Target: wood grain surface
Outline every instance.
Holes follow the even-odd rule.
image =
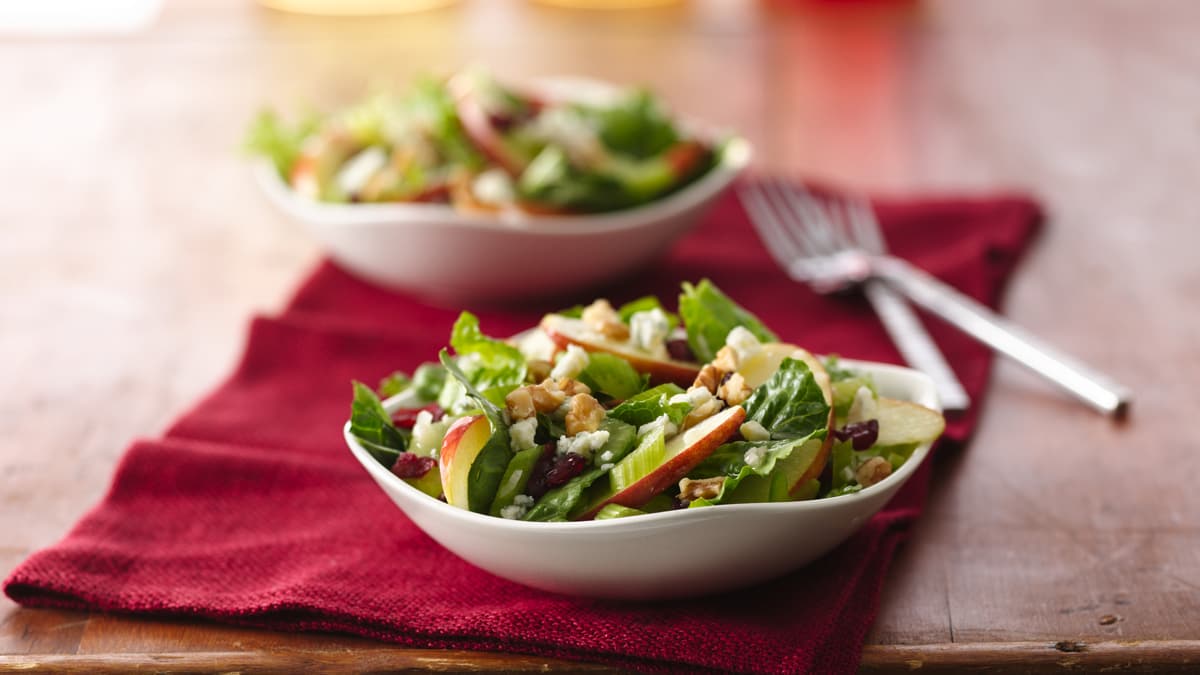
[[[1029,191],[1045,202],[1051,221],[1006,297],[1006,312],[1026,327],[1134,387],[1132,417],[1120,426],[1099,417],[1013,364],[999,363],[983,420],[968,452],[939,463],[931,504],[887,579],[883,604],[864,653],[864,671],[939,670],[1185,669],[1200,664],[1200,335],[1200,207],[1194,189],[1200,170],[1200,5],[1187,2],[1037,2],[1030,0],[895,2],[685,2],[635,13],[562,10],[524,2],[461,2],[445,10],[360,21],[277,14],[245,0],[168,2],[151,27],[131,34],[50,36],[1,33],[0,218],[0,573],[60,538],[100,497],[128,440],[153,435],[232,368],[251,313],[276,309],[320,253],[295,224],[270,208],[251,183],[236,146],[249,119],[262,104],[334,106],[360,95],[367,85],[480,61],[505,74],[525,76],[572,73],[652,86],[682,111],[743,131],[758,148],[757,170],[804,175],[883,193]],[[0,669],[61,671],[560,670],[587,666],[520,656],[412,650],[340,636],[283,634],[183,621],[161,621],[23,608],[0,599]]]

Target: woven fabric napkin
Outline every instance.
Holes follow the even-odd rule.
[[[855,669],[896,546],[920,511],[932,471],[927,463],[887,507],[844,545],[800,571],[765,585],[712,598],[652,603],[597,601],[539,592],[492,576],[458,559],[428,538],[394,507],[351,456],[340,437],[354,379],[370,382],[436,357],[459,310],[369,286],[325,262],[309,276],[281,316],[253,319],[243,359],[227,381],[180,418],[161,438],[134,441],[120,462],[108,495],[57,544],[30,557],[5,581],[4,592],[23,605],[204,618],[290,631],[340,631],[418,647],[505,651],[591,661],[651,672],[847,672]],[[619,303],[650,292],[672,300],[681,281],[708,277],[787,339],[817,352],[899,363],[898,354],[867,304],[856,297],[820,297],[786,278],[770,259],[733,196],[727,195],[699,228],[642,275],[598,292]],[[1041,222],[1038,206],[1022,197],[876,202],[892,251],[993,307],[1009,274]],[[976,405],[949,421],[943,445],[968,439],[982,403],[992,358],[986,349],[934,320],[928,326]],[[531,326],[553,305],[473,308],[487,333],[504,336]]]

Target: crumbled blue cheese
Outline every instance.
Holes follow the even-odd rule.
[[[511,204],[515,199],[515,192],[512,179],[507,172],[498,168],[493,168],[485,171],[476,176],[471,185],[472,192],[479,201],[486,204],[499,205]]]
[[[596,167],[606,162],[608,155],[595,130],[588,120],[570,107],[552,107],[536,117],[527,128],[527,132],[535,138],[560,147],[570,159],[571,164],[584,169]]]
[[[610,462],[606,462],[599,467],[603,471],[610,471],[614,466],[614,464]]]
[[[861,386],[856,392],[853,400],[847,414],[847,424],[859,422],[877,418],[877,403],[874,395],[868,387]]]
[[[640,426],[637,431],[637,435],[639,439],[645,437],[649,434],[661,429],[663,430],[664,438],[668,438],[674,435],[678,430],[677,425],[671,422],[666,414],[663,414],[651,421]]]
[[[770,440],[771,434],[762,424],[755,420],[749,420],[740,426],[739,431],[742,437],[748,441],[763,441]]]
[[[738,357],[738,363],[743,363],[750,357],[756,353],[761,349],[761,344],[755,335],[743,326],[737,326],[728,333],[726,340],[726,345],[733,349],[736,353]]]
[[[557,455],[564,455],[572,452],[590,459],[593,453],[605,445],[609,439],[610,432],[606,430],[580,432],[573,436],[566,436],[558,439],[556,449]]]
[[[551,379],[570,378],[575,378],[587,367],[589,360],[587,352],[578,345],[568,345],[566,352],[561,355],[550,374]]]
[[[744,460],[747,465],[753,468],[760,468],[766,458],[767,448],[760,446],[751,446],[744,454]]]
[[[522,494],[515,497],[512,504],[501,509],[500,514],[503,518],[515,520],[523,518],[534,504],[534,500],[531,496]]]
[[[531,448],[535,446],[534,436],[537,429],[537,421],[536,417],[530,417],[512,424],[509,429],[511,447],[513,451],[519,451]]]
[[[630,340],[634,346],[641,350],[664,359],[667,355],[666,338],[670,330],[670,324],[667,316],[659,307],[646,311],[634,313],[629,319],[630,333]]]
[[[386,166],[388,159],[386,152],[378,146],[371,146],[361,151],[345,162],[335,179],[337,185],[342,192],[348,195],[357,194],[375,174]]]

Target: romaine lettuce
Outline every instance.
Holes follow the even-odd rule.
[[[370,387],[356,380],[353,384],[354,398],[352,404],[350,423],[351,432],[368,452],[381,464],[389,468],[394,464],[398,455],[406,450],[410,435],[409,431],[396,428],[379,398]]]
[[[679,425],[691,408],[690,404],[685,402],[670,403],[670,399],[674,396],[685,392],[682,388],[672,383],[665,383],[642,392],[624,401],[607,414],[611,417],[619,419],[636,427],[646,424],[665,414],[673,424]]]
[[[492,403],[501,404],[508,393],[523,383],[526,376],[526,361],[518,349],[502,341],[488,337],[480,331],[478,318],[469,312],[463,311],[453,326],[450,342],[456,354],[455,364],[465,376],[467,381]],[[457,378],[447,378],[438,397],[438,404],[446,411],[460,411],[466,400],[467,393]]]
[[[702,363],[710,362],[725,343],[728,333],[737,326],[743,326],[763,342],[777,342],[777,336],[752,314],[734,302],[707,279],[703,279],[695,285],[685,282],[679,300],[679,312],[685,325],[689,345],[697,360]]]
[[[772,376],[764,383],[756,388],[744,405],[746,412],[746,419],[756,421],[770,432],[772,439],[785,439],[806,438],[827,430],[830,407],[807,364],[801,360],[786,358]]]
[[[467,376],[443,349],[439,354],[439,359],[453,380],[462,387],[466,395],[477,405],[489,422],[491,435],[471,465],[468,475],[468,509],[480,513],[487,513],[498,491],[500,483],[513,455],[510,446],[508,430],[502,410],[491,400],[476,388]]]

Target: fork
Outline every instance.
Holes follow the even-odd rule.
[[[882,249],[871,250],[868,230],[872,224],[864,218],[865,209],[858,208],[858,217],[817,220],[816,200],[778,181],[770,181],[760,188],[743,190],[742,196],[752,220],[761,232],[771,231],[764,237],[776,258],[792,278],[806,282],[819,291],[827,292],[875,281],[881,281],[988,346],[1009,356],[1055,383],[1098,411],[1120,418],[1126,413],[1132,394],[1129,389],[1038,339],[985,306],[903,260],[882,253]],[[777,241],[781,246],[786,239],[791,258],[775,251]],[[839,207],[842,213],[855,212],[855,207]],[[868,244],[861,243],[865,232]]]
[[[871,208],[864,200],[851,200],[823,204],[801,188],[773,181],[761,184],[752,183],[738,193],[755,226],[772,256],[794,279],[811,283],[818,292],[838,291],[847,284],[823,284],[831,275],[818,269],[828,258],[848,249],[859,249],[878,255],[886,254],[886,246]],[[965,410],[970,404],[969,397],[943,356],[907,302],[895,291],[878,279],[866,278],[859,285],[906,362],[929,375],[934,382],[943,408],[952,411]]]

